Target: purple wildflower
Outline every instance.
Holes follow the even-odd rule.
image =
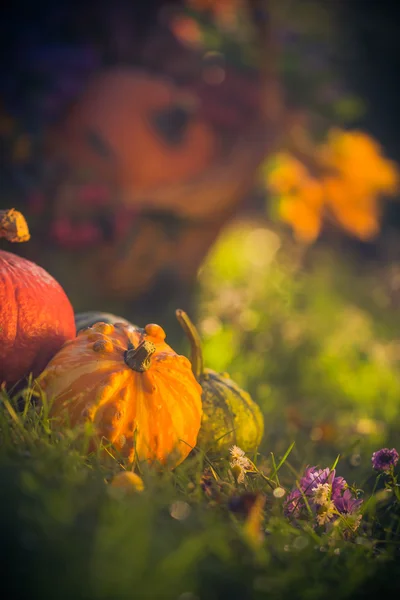
[[[397,464],[399,458],[399,454],[395,448],[390,449],[384,448],[373,453],[372,458],[372,465],[375,470],[380,471],[388,471]]]
[[[327,483],[330,475],[330,471],[329,468],[321,470],[314,467],[307,467],[304,474],[299,483],[299,488],[294,488],[290,494],[288,495],[284,504],[284,511],[286,516],[298,517],[305,506],[304,496],[307,497],[307,502],[312,496],[314,491],[319,484]]]
[[[335,500],[335,498],[339,497],[342,495],[343,491],[347,489],[347,483],[344,478],[339,476],[340,477],[334,477],[333,481],[332,482],[332,499]]]
[[[341,477],[336,477],[336,471],[328,468],[320,470],[315,467],[308,467],[306,470],[304,475],[300,481],[300,486],[304,493],[304,494],[308,496],[312,494],[318,484],[322,484],[329,483],[332,487],[332,497],[340,496],[347,484],[345,480]]]
[[[284,510],[285,516],[290,517],[288,516],[298,517],[304,505],[304,501],[300,490],[295,488],[290,493],[287,497],[284,504]]]
[[[312,490],[316,488],[318,484],[322,484],[327,483],[329,478],[330,472],[329,468],[321,470],[314,467],[307,467],[304,474],[300,481],[300,486],[303,491],[306,495],[312,495]]]
[[[336,509],[339,513],[346,514],[352,514],[356,512],[362,503],[362,500],[357,500],[349,489],[346,482],[343,477],[336,477],[336,471],[328,468],[322,469],[318,469],[315,467],[308,467],[305,472],[299,483],[299,487],[293,489],[291,493],[287,496],[284,507],[285,516],[295,518],[299,517],[306,506],[306,500],[311,509],[317,516],[317,521],[322,524],[321,510],[324,508],[326,513],[325,523],[335,517],[331,509]]]
[[[333,501],[337,510],[343,514],[352,514],[356,512],[362,504],[363,500],[354,498],[354,497],[349,489],[346,489],[343,494],[344,495],[334,498],[333,497]]]

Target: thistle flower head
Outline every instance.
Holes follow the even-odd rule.
[[[383,471],[388,471],[395,467],[399,459],[399,454],[395,448],[390,449],[384,448],[373,453],[372,458],[372,465],[375,470],[385,472]]]

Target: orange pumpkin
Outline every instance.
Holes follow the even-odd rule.
[[[196,443],[201,421],[201,388],[194,378],[189,360],[175,353],[165,342],[165,332],[159,325],[151,324],[142,329],[132,327],[123,323],[110,324],[97,323],[92,327],[80,332],[76,338],[66,344],[51,361],[37,381],[51,403],[51,415],[73,426],[89,421],[93,423],[95,432],[95,444],[103,437],[112,443],[130,461],[134,460],[160,463],[173,468],[185,459]]]
[[[76,330],[72,305],[60,284],[46,271],[36,264],[12,253],[0,249],[0,384],[4,382],[11,387],[32,372],[35,377],[42,371],[48,362],[62,346],[65,341],[75,337]],[[4,238],[11,242],[24,242],[30,239],[28,227],[23,215],[14,209],[0,211],[0,238]]]

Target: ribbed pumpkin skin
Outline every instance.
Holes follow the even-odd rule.
[[[117,316],[113,314],[99,311],[86,311],[88,312],[76,313],[75,316],[75,320],[76,328],[77,332],[88,328],[92,326],[96,323],[102,322],[110,324],[121,323],[135,327],[135,326],[125,319]]]
[[[4,381],[12,385],[33,371],[35,377],[43,370],[49,361],[61,347],[65,341],[75,337],[75,326],[73,309],[64,291],[57,281],[43,269],[32,262],[6,251],[0,251],[0,383]]]
[[[203,410],[201,429],[198,438],[198,445],[206,450],[225,451],[230,445],[236,445],[246,452],[256,451],[262,439],[264,432],[264,418],[259,406],[255,403],[247,392],[243,390],[225,373],[219,373],[204,367],[201,339],[195,326],[187,314],[181,309],[176,309],[176,316],[191,345],[191,362],[194,375],[201,385]]]
[[[216,451],[221,451],[234,444],[238,446],[246,452],[255,451],[261,442],[264,432],[264,421],[262,413],[259,407],[252,399],[248,393],[243,390],[227,375],[218,373],[209,369],[205,369],[200,381],[203,391],[202,397],[203,405],[203,413],[202,424],[198,438],[198,445]]]
[[[52,403],[51,416],[57,417],[73,426],[88,420],[94,424],[97,438],[103,437],[111,442],[132,462],[135,457],[140,461],[157,462],[172,468],[184,460],[196,444],[202,416],[201,388],[194,378],[189,360],[175,353],[165,342],[165,332],[157,325],[147,325],[145,330],[127,326],[123,323],[112,324],[96,323],[92,328],[80,332],[76,339],[66,344],[50,363],[37,381]],[[149,369],[143,372],[136,372],[126,365],[124,356],[130,342],[136,348],[144,339],[156,345]]]

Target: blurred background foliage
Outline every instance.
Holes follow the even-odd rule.
[[[2,114],[0,122],[2,206],[14,206],[26,213],[32,232],[32,242],[15,250],[41,263],[62,282],[77,310],[103,309],[121,313],[132,319],[165,318],[170,306],[190,301],[198,270],[224,227],[234,217],[249,214],[272,223],[277,235],[293,234],[301,244],[319,242],[348,259],[379,257],[384,261],[397,260],[399,146],[393,133],[398,118],[393,83],[397,62],[393,3],[343,2],[279,0],[190,0],[182,1],[152,0],[143,5],[120,0],[113,4],[88,2],[61,8],[44,1],[31,13],[20,12],[18,2],[7,8],[2,24],[3,53],[0,84]]]
[[[339,449],[346,457],[349,468],[356,467],[360,453],[366,461],[372,448],[387,443],[395,444],[399,431],[399,344],[395,332],[399,321],[397,303],[393,303],[399,275],[398,266],[387,268],[341,257],[323,246],[314,249],[312,254],[258,220],[232,224],[225,232],[211,253],[200,273],[200,327],[204,341],[206,361],[215,368],[226,371],[253,395],[262,407],[266,418],[265,451],[272,447],[282,452],[289,439],[298,439],[297,450],[310,461],[312,456],[322,462]]]

